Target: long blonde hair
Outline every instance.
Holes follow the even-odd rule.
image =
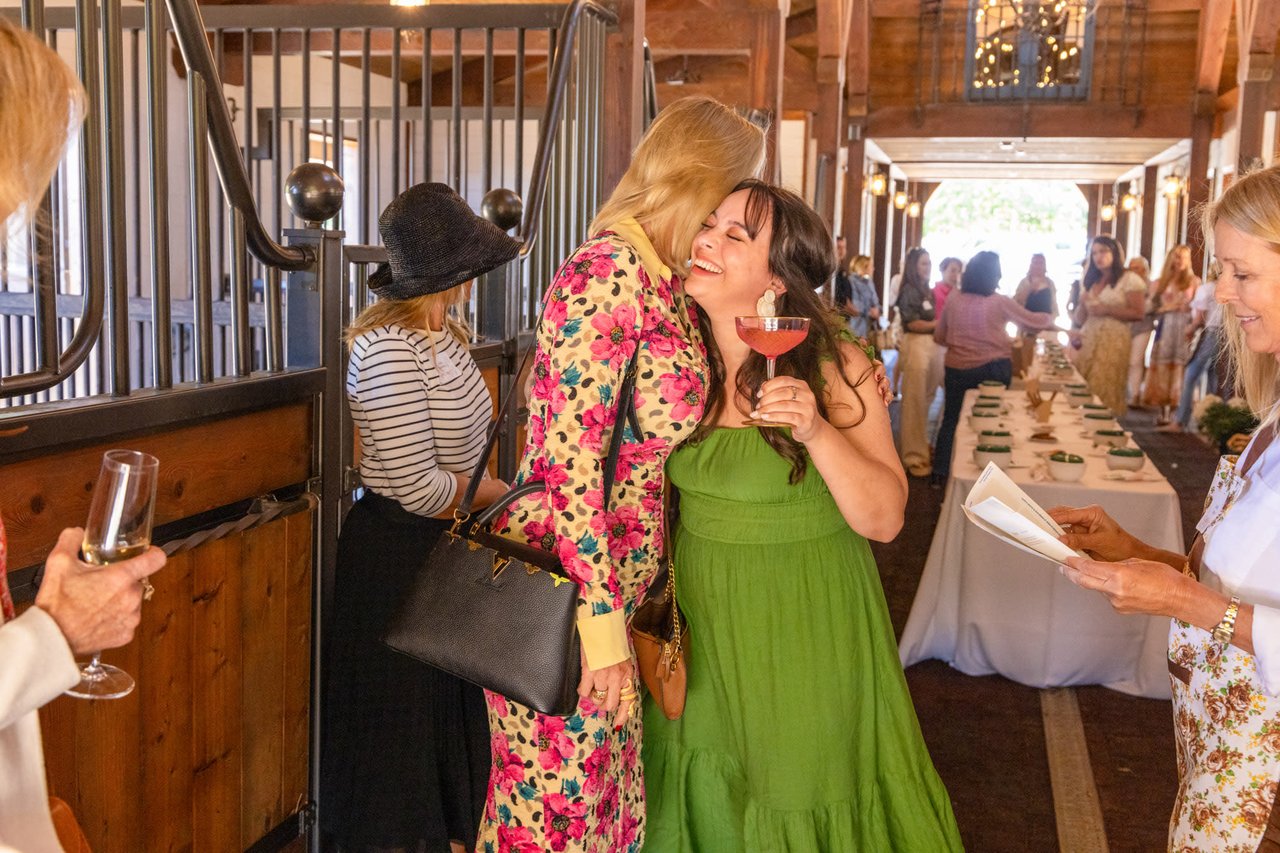
[[[84,92],[72,69],[51,49],[32,33],[0,17],[0,226],[20,209],[28,221],[32,220],[73,132],[83,117]]]
[[[683,272],[694,237],[706,216],[743,180],[757,175],[764,164],[765,140],[763,130],[717,100],[708,97],[697,96],[678,99],[662,110],[635,150],[631,164],[590,225],[591,233],[597,233],[631,216],[644,228],[662,262],[677,272]]]
[[[1179,290],[1186,290],[1194,284],[1196,278],[1191,268],[1191,252],[1189,246],[1181,243],[1172,247],[1167,253],[1155,291],[1156,295],[1163,293],[1169,286],[1174,286]],[[1173,263],[1174,257],[1180,254],[1184,255],[1187,262],[1184,268],[1175,272]]]
[[[444,308],[444,330],[461,343],[469,344],[471,340],[471,330],[458,314],[457,309],[464,300],[467,282],[445,291],[406,299],[379,299],[362,310],[344,332],[344,341],[349,349],[356,339],[370,330],[393,324],[412,330],[427,331],[429,327],[428,319],[434,311]],[[431,339],[432,352],[434,357],[434,340]]]
[[[1244,175],[1235,181],[1219,199],[1204,206],[1201,213],[1202,230],[1207,240],[1212,240],[1216,225],[1222,223],[1266,243],[1273,252],[1280,254],[1280,165]],[[1232,373],[1249,406],[1263,422],[1275,428],[1280,402],[1280,362],[1273,353],[1255,353],[1246,346],[1243,333],[1233,307],[1229,304],[1223,306],[1224,347],[1229,355]]]

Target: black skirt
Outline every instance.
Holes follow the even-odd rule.
[[[449,840],[460,840],[469,850],[474,847],[487,789],[490,759],[487,717],[481,689],[385,647],[379,639],[417,570],[450,522],[408,514],[396,501],[367,492],[345,519],[338,547],[334,613],[328,624],[326,682],[322,712],[321,825],[344,848],[354,853],[370,846],[447,851]]]

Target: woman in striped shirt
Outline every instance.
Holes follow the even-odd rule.
[[[360,470],[365,493],[346,518],[339,542],[335,608],[326,694],[326,740],[322,763],[323,828],[348,852],[473,849],[488,779],[489,738],[481,689],[392,651],[379,641],[386,624],[467,487],[470,474],[483,451],[492,413],[491,397],[468,348],[469,330],[451,314],[474,278],[514,258],[520,244],[472,212],[463,199],[443,184],[420,184],[395,198],[378,221],[389,260],[369,280],[379,301],[365,309],[346,332],[351,355],[345,386],[361,449]],[[505,482],[487,479],[478,488],[476,507],[487,505],[507,491]]]

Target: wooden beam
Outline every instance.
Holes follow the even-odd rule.
[[[768,119],[768,149],[765,176],[768,180],[776,181],[779,175],[778,160],[779,131],[782,114],[783,73],[785,49],[785,12],[779,10],[758,12],[753,16],[756,29],[755,48],[750,60],[751,108]]]
[[[745,11],[741,3],[729,4],[697,2],[686,0],[645,0],[646,35],[649,40],[651,53],[655,59],[673,56],[718,55],[749,55],[754,47],[757,33],[756,16]],[[766,4],[764,11],[774,13],[778,11],[777,0]]]
[[[610,130],[604,136],[604,148],[602,170],[602,198],[607,198],[617,184],[630,162],[632,152],[639,141],[644,124],[644,35],[646,23],[646,3],[642,0],[616,0],[612,7],[619,17],[618,26],[607,35],[605,51],[604,92],[604,126]]]
[[[858,138],[848,144],[842,212],[839,233],[845,236],[851,255],[868,252],[861,239],[863,223],[865,176],[866,169],[865,156],[865,139],[859,134]]]
[[[815,116],[814,126],[818,160],[817,180],[815,187],[815,207],[829,228],[835,229],[836,194],[839,186],[838,168],[845,135],[843,100],[843,86],[837,82],[819,82],[817,86],[819,104]]]
[[[1022,104],[928,104],[918,109],[914,106],[886,107],[874,110],[868,115],[867,132],[872,137],[937,137],[958,136],[991,137],[1054,136],[1068,137],[1111,136],[1119,135],[1142,138],[1182,138],[1190,135],[1191,117],[1184,104],[1166,105],[1150,105],[1142,109],[1108,104],[1081,103],[1077,104],[1036,104],[1028,115]]]
[[[1237,0],[1237,27],[1239,36],[1239,51],[1242,58],[1247,54],[1258,54],[1271,55],[1275,53],[1277,34],[1280,30],[1280,4],[1272,0]]]
[[[1151,255],[1154,243],[1154,231],[1156,206],[1159,202],[1158,171],[1158,166],[1147,166],[1144,171],[1141,222],[1141,233],[1139,247],[1139,251],[1142,256],[1153,262]]]
[[[1212,184],[1209,174],[1210,143],[1214,135],[1215,115],[1211,108],[1197,107],[1191,135],[1191,145],[1187,181],[1187,203],[1190,210],[1196,210],[1210,199]],[[1191,248],[1193,269],[1198,270],[1203,269],[1205,239],[1201,231],[1198,217],[1192,216],[1188,228],[1188,244]],[[1212,104],[1215,99],[1206,93],[1197,98]]]
[[[846,57],[850,15],[852,11],[852,0],[817,0],[816,7],[817,39],[817,80],[819,84],[830,83],[843,84],[845,55]]]
[[[1205,0],[1200,13],[1198,42],[1197,75],[1197,91],[1217,93],[1220,85],[1221,74],[1231,27],[1233,0]]]
[[[864,119],[868,112],[869,104],[870,48],[870,0],[851,0],[850,17],[850,34],[847,40],[846,77],[846,110],[851,119]]]
[[[1236,110],[1237,130],[1237,172],[1242,173],[1262,161],[1263,121],[1269,98],[1270,86],[1274,74],[1276,37],[1280,29],[1280,3],[1275,0],[1237,0],[1237,36],[1241,56],[1236,70],[1240,93]]]

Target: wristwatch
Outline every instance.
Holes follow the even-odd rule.
[[[1213,639],[1225,646],[1230,643],[1234,635],[1240,601],[1238,597],[1233,596],[1221,620],[1212,632]]]

